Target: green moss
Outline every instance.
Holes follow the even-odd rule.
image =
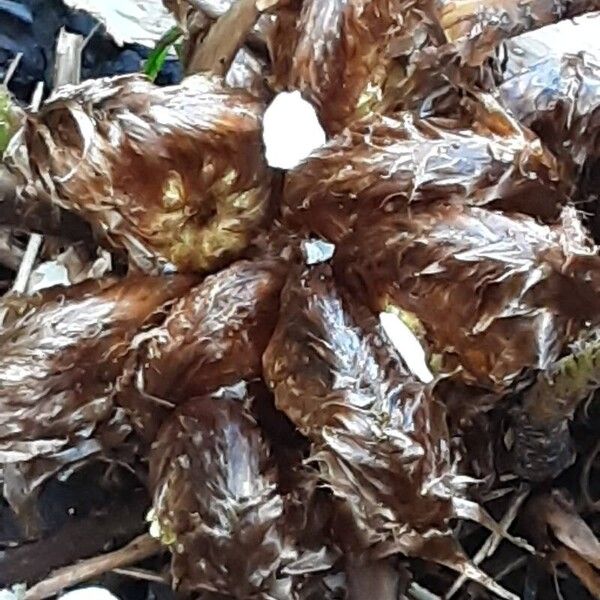
[[[14,134],[18,125],[18,119],[16,118],[15,109],[8,92],[0,86],[0,156],[3,154],[11,138]]]
[[[526,410],[537,422],[549,422],[570,416],[580,402],[584,400],[594,391],[600,387],[600,337],[594,334],[579,344],[572,353],[562,358],[545,372],[541,373],[536,382],[527,392],[525,404]]]

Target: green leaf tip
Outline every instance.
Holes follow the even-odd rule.
[[[143,68],[143,72],[151,81],[155,80],[164,65],[170,49],[173,46],[179,41],[183,34],[179,26],[174,26],[163,35],[145,62]]]
[[[0,86],[0,157],[2,156],[9,142],[17,127],[17,121],[13,104],[11,100],[9,92],[4,87]]]

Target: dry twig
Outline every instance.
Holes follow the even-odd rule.
[[[142,490],[136,490],[122,498],[116,497],[101,514],[95,514],[70,519],[56,531],[38,540],[5,549],[0,552],[0,587],[10,586],[16,583],[33,584],[42,580],[52,571],[60,569],[77,561],[95,556],[109,549],[122,546],[145,530],[146,497]]]
[[[562,545],[552,556],[553,561],[566,564],[571,571],[587,589],[594,598],[600,598],[600,576],[596,570],[586,561],[574,551]]]
[[[169,582],[164,576],[145,569],[135,568],[117,568],[113,569],[113,573],[132,578],[156,583],[163,584],[168,584]]]
[[[277,1],[255,0],[238,0],[226,13],[222,15],[212,27],[202,42],[194,51],[187,69],[188,74],[203,72],[211,72],[218,75],[226,74],[237,52],[243,44],[248,34],[263,11],[273,6]]]
[[[5,74],[3,85],[8,86],[22,59],[23,53],[19,52],[15,57],[9,66]]]
[[[58,570],[45,579],[28,590],[25,594],[25,600],[43,600],[59,593],[65,589],[98,577],[103,574],[114,569],[131,565],[157,554],[161,549],[160,542],[146,533],[132,540],[127,546],[116,551],[95,557]]]
[[[55,67],[54,83],[56,87],[70,83],[74,84],[80,82],[81,58],[81,50],[83,46],[83,36],[67,33],[63,28],[59,35],[56,48],[57,60]],[[43,236],[34,232],[29,239],[25,253],[10,292],[21,294],[26,291],[30,276],[43,242]],[[32,110],[37,110],[41,104],[43,93],[43,84],[39,83],[36,89],[32,103]]]
[[[500,531],[492,532],[472,559],[473,564],[478,565],[484,560],[492,555],[497,550],[498,546],[503,539],[506,539],[506,535],[501,535],[502,531],[506,534],[517,515],[526,498],[529,494],[530,490],[529,486],[523,486],[515,495],[506,512],[499,524]],[[468,579],[467,575],[461,574],[456,580],[450,589],[444,597],[448,600],[454,596]]]

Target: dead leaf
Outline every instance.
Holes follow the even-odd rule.
[[[592,530],[557,489],[547,497],[543,503],[545,510],[545,519],[555,537],[568,548],[574,551],[577,555],[596,568],[600,570],[600,542]]]
[[[595,598],[600,598],[600,575],[591,567],[589,563],[582,559],[577,552],[564,546],[554,553],[552,558],[557,562],[566,564],[573,573]]]

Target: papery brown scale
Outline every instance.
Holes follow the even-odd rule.
[[[202,76],[189,77],[179,86],[159,88],[137,75],[98,80],[63,88],[35,114],[31,114],[9,153],[9,165],[22,176],[21,193],[30,202],[48,198],[59,206],[78,213],[91,223],[99,237],[111,247],[128,250],[132,261],[147,271],[159,268],[170,262],[183,271],[204,271],[221,267],[241,253],[267,217],[270,194],[271,175],[263,157],[261,134],[262,103],[245,91],[227,89],[220,79]]]
[[[118,375],[129,350],[129,343],[134,336],[166,302],[186,292],[194,281],[186,277],[159,278],[132,276],[122,281],[110,280],[83,284],[66,289],[63,297],[61,289],[52,289],[35,299],[34,306],[0,333],[4,350],[0,362],[0,440],[2,463],[28,460],[39,455],[51,454],[81,436],[88,437],[83,431],[107,418],[112,410],[110,387]]]
[[[293,575],[285,571],[301,554],[298,542],[300,534],[288,511],[290,497],[281,495],[278,489],[277,471],[268,445],[246,407],[250,398],[246,392],[238,388],[223,388],[217,392],[191,400],[177,409],[161,429],[150,456],[150,480],[154,498],[153,515],[160,528],[163,539],[172,549],[172,572],[175,585],[184,590],[207,590],[230,595],[240,599],[271,599],[284,600],[296,598],[296,584],[303,580],[300,564]],[[330,566],[326,554],[317,553],[304,566],[317,571]]]
[[[549,47],[542,58],[529,48],[526,39],[517,38],[508,45],[509,67],[514,69],[500,86],[500,96],[503,102],[520,121],[535,132],[546,146],[559,158],[563,177],[578,183],[578,177],[586,161],[600,159],[600,55],[594,55],[583,52],[579,54],[554,54]]]
[[[597,323],[600,306],[597,296],[600,263],[574,209],[565,209],[561,222],[555,225],[543,225],[524,215],[502,213],[484,208],[440,202],[433,204],[379,211],[357,221],[355,230],[337,255],[337,267],[357,294],[368,297],[373,310],[382,310],[391,305],[406,312],[424,328],[430,351],[438,356],[450,372],[459,367],[462,380],[500,392],[519,379],[525,369],[545,369],[556,360],[565,346],[589,319]]]
[[[600,2],[596,0],[441,0],[435,4],[438,19],[448,42],[456,48],[465,62],[469,65],[481,64],[503,40],[562,20],[571,18],[583,13],[600,9]]]
[[[120,281],[110,278],[65,288],[54,288],[12,306],[16,316],[0,333],[3,350],[0,360],[0,464],[4,465],[4,495],[18,513],[27,512],[37,488],[50,476],[64,466],[96,456],[121,444],[132,430],[126,415],[113,403],[113,386],[130,351],[131,340],[143,327],[155,324],[162,316],[166,303],[185,293],[193,283],[192,278],[182,276],[158,278],[143,276],[132,276]]]
[[[279,323],[263,358],[266,381],[274,393],[276,404],[314,444],[310,459],[318,467],[321,479],[345,505],[350,514],[356,538],[348,543],[357,550],[382,541],[401,546],[404,534],[415,529],[422,531],[443,526],[451,511],[447,500],[442,497],[452,488],[450,460],[444,410],[433,398],[429,389],[411,376],[369,312],[337,289],[330,266],[323,263],[291,274],[283,293]]]
[[[388,46],[393,33],[400,27],[400,2],[389,0],[308,0],[298,7],[295,16],[293,8],[284,7],[278,17],[279,21],[272,35],[270,42],[275,78],[284,88],[301,91],[303,95],[315,105],[320,119],[328,133],[337,133],[364,111],[369,112],[369,106],[377,96],[377,91],[385,77],[385,68],[388,61]]]
[[[286,267],[282,261],[264,259],[252,262],[240,261],[208,277],[182,297],[173,307],[164,323],[133,341],[137,351],[126,367],[125,374],[119,383],[117,401],[131,413],[133,421],[145,439],[152,440],[157,427],[164,416],[164,407],[160,402],[176,404],[241,380],[251,380],[261,375],[261,357],[275,327],[279,306],[279,295],[285,279]]]
[[[401,113],[395,117],[372,116],[356,123],[287,174],[282,203],[282,220],[291,230],[319,235],[337,244],[352,231],[360,217],[380,208],[384,201],[394,202],[400,206],[423,205],[439,200],[461,204],[494,206],[550,219],[556,218],[559,204],[565,199],[558,181],[555,161],[531,134],[521,129],[505,115],[476,109],[474,114],[441,122],[435,119],[421,119],[412,113]]]
[[[493,91],[500,79],[501,63],[497,51],[504,41],[527,32],[600,8],[599,0],[583,0],[575,2],[568,0],[425,0],[408,4],[403,14],[404,25],[393,41],[391,50],[394,60],[389,68],[384,95],[380,108],[388,112],[393,109],[414,109],[429,112],[439,103],[439,96],[450,82],[454,85]]]
[[[279,564],[284,542],[278,530],[278,521],[283,517],[283,500],[278,494],[268,451],[259,430],[248,415],[239,398],[209,397],[192,400],[179,409],[162,428],[150,458],[151,484],[154,494],[154,511],[162,529],[173,541],[172,572],[176,586],[189,590],[207,590],[232,594],[238,598],[250,598],[267,584]]]

